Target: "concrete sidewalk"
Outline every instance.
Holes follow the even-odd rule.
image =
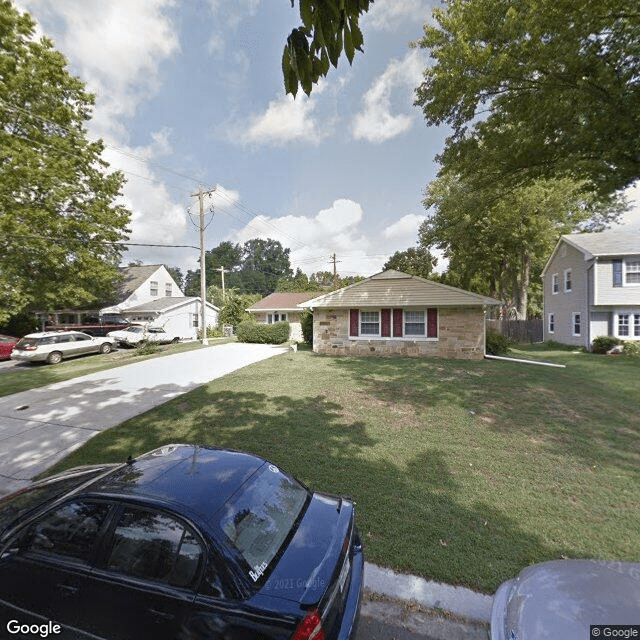
[[[121,423],[196,387],[248,365],[286,352],[286,348],[269,345],[229,343],[187,352],[150,359],[0,398],[0,496],[28,485],[30,479],[47,469],[101,431]]]

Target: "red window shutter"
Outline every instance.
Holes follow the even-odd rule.
[[[391,337],[391,309],[381,309],[381,337]]]
[[[433,338],[437,337],[438,333],[438,312],[437,308],[429,308],[427,311],[427,337]]]
[[[403,337],[403,309],[393,309],[393,337]]]
[[[356,309],[350,309],[350,328],[349,335],[356,337],[359,335],[359,311]]]

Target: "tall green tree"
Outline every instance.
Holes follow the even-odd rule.
[[[343,51],[351,65],[356,51],[362,51],[364,39],[358,23],[361,15],[367,11],[374,0],[298,0],[299,13],[302,24],[291,32],[287,39],[282,58],[282,68],[286,92],[296,96],[300,86],[308,96],[320,78],[326,76],[331,66],[336,67]],[[291,7],[295,7],[294,0],[291,0]]]
[[[627,186],[640,177],[640,4],[635,0],[444,0],[444,6],[433,10],[433,20],[424,26],[425,37],[417,42],[435,62],[424,72],[425,80],[418,89],[416,103],[422,107],[428,125],[447,124],[453,129],[439,160],[445,170],[487,186],[499,179],[506,188],[532,183],[541,178],[556,178],[561,175],[590,180],[604,196]]]
[[[87,305],[109,297],[117,282],[122,240],[126,240],[130,211],[115,203],[125,179],[119,172],[109,173],[107,163],[102,159],[103,143],[90,141],[85,127],[91,116],[94,97],[86,92],[84,83],[69,73],[65,59],[46,38],[35,40],[33,19],[27,14],[20,14],[8,0],[0,2],[0,322],[27,309],[49,309],[65,306]]]
[[[506,193],[492,189],[477,192],[458,176],[446,174],[429,184],[424,205],[433,212],[419,228],[419,243],[423,248],[438,247],[450,261],[446,283],[501,299],[515,318],[526,319],[530,292],[536,285],[544,265],[560,235],[580,229],[599,230],[617,218],[625,206],[624,200],[611,197],[606,204],[583,184],[568,178],[539,181]]]
[[[238,275],[240,280],[239,287],[242,293],[259,293],[265,296],[275,291],[279,279],[293,276],[289,258],[290,248],[283,248],[280,242],[276,240],[256,238],[246,241],[243,246],[242,265]]]
[[[433,256],[427,247],[423,246],[411,247],[403,251],[396,251],[383,266],[383,270],[392,269],[397,270],[412,275],[428,278],[430,277],[437,263],[437,258]]]

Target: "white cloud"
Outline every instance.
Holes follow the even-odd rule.
[[[430,12],[430,7],[429,2],[422,0],[376,0],[363,20],[368,25],[376,29],[383,30],[388,30],[397,28],[403,22],[408,21],[419,24],[426,22]]]
[[[313,112],[316,106],[316,96],[322,93],[324,85],[320,82],[310,97],[300,94],[295,99],[288,94],[270,102],[264,114],[253,116],[245,130],[239,137],[243,144],[262,144],[283,145],[296,141],[304,141],[316,144],[327,135],[328,127],[324,127],[322,132],[313,116]]]
[[[638,181],[624,192],[631,205],[630,210],[622,216],[620,223],[622,225],[628,226],[636,231],[640,231],[640,181]]]
[[[372,255],[374,251],[369,236],[359,229],[365,218],[361,205],[349,199],[339,199],[334,201],[330,207],[322,210],[313,216],[285,216],[278,218],[259,216],[233,236],[233,241],[242,243],[252,238],[269,238],[280,241],[283,246],[291,248],[290,258],[293,270],[300,268],[309,275],[317,271],[332,271],[331,256],[336,255],[338,272],[343,275],[369,275],[380,271],[385,258],[378,255]]]
[[[383,235],[386,239],[400,241],[406,241],[408,245],[413,245],[416,241],[419,227],[426,218],[426,215],[407,214],[391,225],[384,230]]]
[[[404,57],[403,61],[392,60],[382,75],[378,77],[363,98],[364,108],[352,121],[352,134],[355,139],[362,139],[376,143],[381,143],[404,133],[412,127],[416,116],[406,112],[392,115],[392,95],[395,89],[399,88],[402,96],[407,96],[406,104],[411,104],[410,94],[420,82],[425,64],[421,51],[413,50]]]
[[[261,0],[208,0],[209,10],[213,18],[213,29],[207,46],[209,53],[220,57],[225,51],[226,47],[226,37],[230,31],[235,31],[243,19],[254,16],[258,10]]]
[[[123,132],[119,118],[133,115],[138,105],[157,91],[160,81],[159,68],[162,61],[177,53],[180,49],[177,35],[165,11],[174,5],[174,0],[147,0],[143,2],[132,2],[128,0],[83,0],[82,4],[74,0],[56,0],[54,5],[44,0],[26,0],[25,4],[31,10],[56,22],[62,20],[65,25],[63,36],[53,33],[56,44],[70,59],[73,65],[90,90],[97,94],[97,103],[91,127],[99,135],[105,135],[110,131],[116,131],[122,136]]]

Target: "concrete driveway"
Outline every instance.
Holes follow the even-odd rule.
[[[286,352],[286,348],[267,345],[230,343],[151,359],[0,398],[0,496],[28,484],[30,479],[48,468],[102,430],[115,426],[196,387],[248,365]]]

